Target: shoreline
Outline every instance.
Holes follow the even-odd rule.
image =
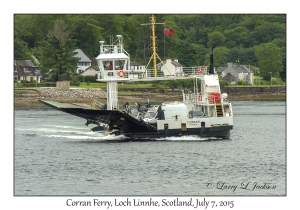
[[[105,103],[107,98],[101,97],[91,98],[75,97],[46,97],[36,96],[38,97],[30,96],[23,96],[21,97],[14,97],[14,105],[20,105],[24,104],[28,105],[31,104],[40,103],[39,100],[46,100],[55,101],[63,103],[91,103],[95,100]],[[119,95],[119,101],[124,102],[128,101],[129,103],[138,102],[144,102],[153,101],[182,101],[182,95],[176,95],[154,94],[146,94],[144,95]],[[227,97],[229,101],[237,101],[268,100],[286,100],[286,93],[266,93],[248,94],[244,94],[238,93],[240,94],[231,94]]]

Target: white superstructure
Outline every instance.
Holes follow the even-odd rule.
[[[123,36],[117,35],[116,41],[110,45],[106,45],[104,41],[100,41],[100,53],[97,59],[99,70],[97,74],[97,80],[107,82],[107,110],[122,110],[118,102],[118,82],[135,81],[143,81],[168,80],[194,78],[194,90],[189,92],[182,92],[182,102],[178,102],[164,103],[160,106],[156,106],[149,108],[148,112],[142,117],[142,113],[138,113],[138,109],[125,109],[126,113],[131,115],[147,124],[151,125],[158,133],[168,135],[173,132],[178,133],[179,130],[184,135],[190,132],[192,134],[208,135],[216,132],[218,137],[218,131],[221,137],[229,137],[229,132],[233,127],[233,115],[231,103],[227,99],[227,94],[221,94],[219,79],[213,68],[213,58],[212,54],[213,46],[211,49],[211,62],[210,67],[205,66],[183,67],[180,68],[180,73],[168,70],[168,66],[161,62],[161,68],[162,74],[158,76],[155,65],[153,70],[146,68],[150,65],[132,68],[130,65],[130,57],[123,47]],[[154,51],[151,59],[158,57]],[[155,19],[152,19],[152,24],[155,24]],[[156,60],[152,63],[156,64]],[[122,129],[119,130],[122,134]]]

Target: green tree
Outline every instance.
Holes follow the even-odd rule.
[[[76,44],[78,48],[82,50],[88,57],[96,57],[99,53],[99,41],[104,39],[102,35],[103,27],[102,29],[99,25],[99,21],[95,19],[95,15],[76,15],[70,14],[72,15],[66,15],[66,22],[69,26],[72,33],[72,39],[76,40]]]
[[[167,83],[167,84],[172,90],[173,92],[176,87],[177,89],[179,85],[179,81],[177,80],[169,80]]]
[[[31,58],[30,52],[27,47],[27,43],[20,40],[21,39],[15,38],[14,41],[14,59],[19,60],[30,60]]]
[[[18,14],[14,16],[14,36],[26,42],[28,47],[30,48],[37,47],[40,42],[44,40],[46,36],[48,31],[50,30],[55,20],[59,15],[52,15],[46,14],[48,15],[42,14],[44,15],[38,14]]]
[[[219,67],[228,62],[228,56],[229,52],[228,48],[224,47],[217,47],[213,49],[214,57],[214,65],[215,67]]]
[[[226,39],[223,33],[218,31],[214,31],[216,32],[213,32],[209,34],[208,35],[208,46],[213,46],[211,45],[220,46],[225,46],[225,41]]]
[[[282,62],[284,67],[281,76],[284,80],[286,69],[285,70],[286,52],[286,14],[221,14],[157,14],[156,17],[156,23],[165,23],[165,25],[156,25],[157,47],[157,53],[163,61],[166,58],[178,59],[180,63],[186,60],[190,66],[197,56],[197,62],[203,60],[201,53],[207,53],[210,46],[213,45],[227,47],[230,51],[226,62],[238,60],[242,63],[247,64],[255,64],[254,47],[262,43],[272,42],[281,49]],[[70,28],[71,32],[70,37],[76,40],[76,48],[82,49],[92,61],[99,53],[99,41],[103,40],[108,44],[115,40],[117,34],[123,35],[124,41],[124,47],[130,55],[132,61],[137,61],[141,64],[147,64],[152,54],[151,43],[151,31],[149,26],[142,26],[143,23],[149,23],[150,14],[24,14],[16,14],[14,17],[14,37],[21,41],[38,60],[42,59],[40,47],[45,45],[44,40],[46,39],[48,31],[52,29],[54,23],[58,18],[66,23]],[[172,28],[176,33],[171,37],[165,37],[163,33],[164,26]],[[182,42],[186,42],[191,49],[181,49]],[[195,50],[198,51],[199,56],[192,55]],[[184,53],[186,52],[192,56],[190,60]],[[209,63],[209,59],[204,62]]]
[[[281,79],[284,81],[286,81],[286,39],[284,38],[285,39],[281,38],[283,39],[275,39],[271,42],[277,45],[280,49],[282,58],[283,70],[280,74]]]
[[[48,34],[47,39],[43,44],[40,61],[41,67],[40,65],[43,75],[48,75],[50,79],[53,79],[54,81],[63,80],[71,80],[75,70],[77,67],[77,63],[79,58],[73,56],[75,55],[74,51],[76,48],[74,42],[70,37],[70,31],[68,27],[63,20],[57,20],[54,25],[53,30],[50,30]]]
[[[251,47],[252,48],[238,48],[237,47],[229,49],[228,60],[228,62],[233,62],[237,60],[239,60],[240,63],[245,64],[249,64],[256,65],[257,63],[257,59],[255,56],[255,48]]]
[[[273,43],[263,43],[256,48],[255,55],[257,57],[260,70],[260,75],[266,80],[270,80],[271,75],[270,72],[272,72],[272,76],[275,77],[279,77],[279,76],[283,69],[281,53],[280,52],[280,48]]]
[[[272,40],[279,38],[284,38],[286,33],[286,26],[282,24],[278,23],[275,23],[265,22],[261,25],[257,26],[253,32],[251,34],[251,39],[253,40],[253,44],[263,43],[272,42]]]
[[[204,61],[206,51],[203,45],[196,44],[187,42],[188,41],[180,41],[179,45],[178,46],[178,51],[177,55],[179,59],[180,57],[179,63],[186,67],[202,65]]]
[[[243,27],[235,27],[237,28],[226,30],[225,29],[226,39],[226,46],[229,47],[241,47],[248,46],[249,35],[249,31],[247,28]]]

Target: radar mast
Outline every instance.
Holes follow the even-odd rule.
[[[156,43],[155,26],[157,24],[165,24],[163,23],[156,23],[155,20],[156,20],[154,15],[153,14],[150,18],[150,23],[146,24],[140,24],[143,25],[150,25],[152,30],[152,37],[151,35],[152,41],[152,50],[153,52],[151,57],[147,65],[146,66],[146,70],[149,65],[152,59],[153,59],[153,65],[154,73],[154,77],[157,77],[157,69],[156,58],[157,58],[163,63],[161,59],[156,52]]]

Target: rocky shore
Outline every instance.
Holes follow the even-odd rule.
[[[106,100],[106,92],[100,88],[76,88],[68,89],[46,88],[37,88],[39,89],[15,90],[14,93],[14,104],[24,104],[37,103],[41,100],[52,100],[60,102],[81,103],[91,103],[95,100],[103,102],[107,101]],[[231,100],[286,100],[286,91],[278,91],[274,92],[270,91],[271,92],[259,92],[255,93],[251,92],[234,92],[228,93],[228,99]],[[152,101],[170,101],[175,100],[182,101],[182,95],[180,94],[169,95],[158,93],[147,92],[137,95],[130,94],[124,95],[119,94],[119,99],[122,103],[123,101],[134,102],[145,102],[149,100]]]

